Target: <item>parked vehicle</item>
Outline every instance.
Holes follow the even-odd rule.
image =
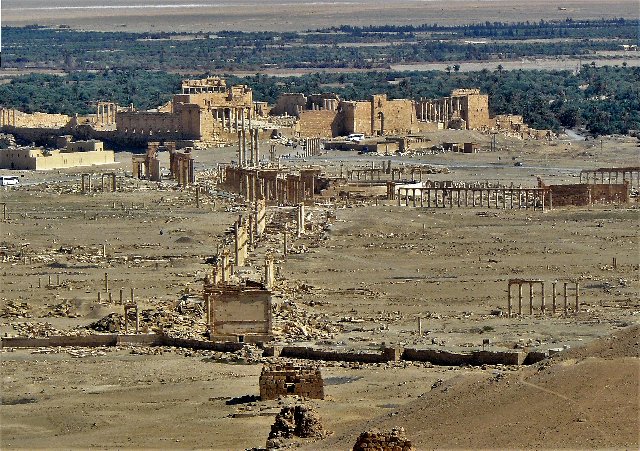
[[[18,185],[19,183],[19,177],[15,176],[1,176],[0,174],[0,186],[7,186]]]

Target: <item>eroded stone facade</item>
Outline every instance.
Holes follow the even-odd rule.
[[[162,140],[194,140],[210,142],[220,140],[230,140],[237,131],[250,126],[250,122],[255,116],[254,104],[251,89],[244,85],[227,86],[225,80],[217,77],[210,77],[199,80],[185,80],[182,85],[182,92],[174,96],[171,102],[160,111],[124,111],[116,113],[116,124],[118,133],[135,141]]]

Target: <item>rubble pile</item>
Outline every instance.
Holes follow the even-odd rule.
[[[97,332],[110,333],[116,333],[124,329],[124,322],[123,315],[116,313],[110,313],[110,314],[88,325],[86,328],[93,330]]]
[[[66,334],[56,329],[52,324],[48,323],[37,323],[25,322],[27,323],[12,324],[12,328],[16,331],[18,336],[28,338],[37,338],[48,337],[54,335],[64,335]]]
[[[263,350],[251,345],[244,345],[242,348],[234,352],[215,352],[210,359],[215,362],[247,364],[254,364],[262,362],[263,358]]]
[[[415,451],[415,449],[406,437],[404,428],[400,427],[401,428],[393,428],[391,431],[383,432],[375,430],[363,432],[358,438],[353,448],[353,451]]]
[[[62,302],[49,307],[51,309],[46,313],[45,317],[59,317],[76,318],[80,316],[80,315],[71,312],[73,306],[66,300]]]
[[[0,317],[5,318],[27,318],[31,317],[31,308],[28,303],[24,302],[20,302],[9,300],[2,309],[2,312],[0,313]]]
[[[283,337],[287,339],[329,339],[334,338],[339,328],[333,325],[321,315],[312,313],[298,306],[298,304],[292,301],[286,301],[282,303],[274,305],[273,312],[273,331],[274,335]]]
[[[139,323],[141,330],[153,330],[171,337],[180,338],[201,339],[206,330],[204,322],[201,318],[201,314],[194,314],[182,315],[177,312],[174,303],[169,303],[153,308],[140,310]],[[97,332],[114,333],[124,331],[124,315],[119,313],[110,313],[110,314],[86,326],[86,329],[90,329]],[[131,311],[128,319],[130,329],[134,327],[135,317]]]
[[[181,314],[178,311],[179,309],[173,306],[173,302],[153,309],[146,309],[141,311],[140,316],[140,324],[142,328],[155,329],[168,336],[176,338],[201,339],[206,331],[206,327],[201,308],[196,309],[193,313]]]
[[[306,438],[323,438],[328,434],[323,427],[319,415],[312,409],[304,405],[297,405],[295,406],[287,406],[283,408],[276,418],[269,435],[266,446],[269,449],[276,449],[286,446],[286,441],[295,437]]]

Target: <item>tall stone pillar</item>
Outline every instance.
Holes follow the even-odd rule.
[[[265,257],[264,276],[264,284],[267,289],[271,289],[273,287],[275,279],[273,257],[268,255]]]
[[[299,203],[297,207],[297,234],[299,238],[302,234],[304,234],[305,228],[305,207],[303,203]]]
[[[259,166],[260,157],[259,150],[259,130],[257,127],[254,132],[254,138],[255,142],[254,146],[255,146],[254,150],[255,162],[256,167]]]

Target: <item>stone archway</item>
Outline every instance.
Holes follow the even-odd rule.
[[[385,124],[385,120],[384,113],[382,112],[378,112],[377,117],[378,122],[379,120],[379,135],[383,135],[385,134],[385,130],[384,126]]]

